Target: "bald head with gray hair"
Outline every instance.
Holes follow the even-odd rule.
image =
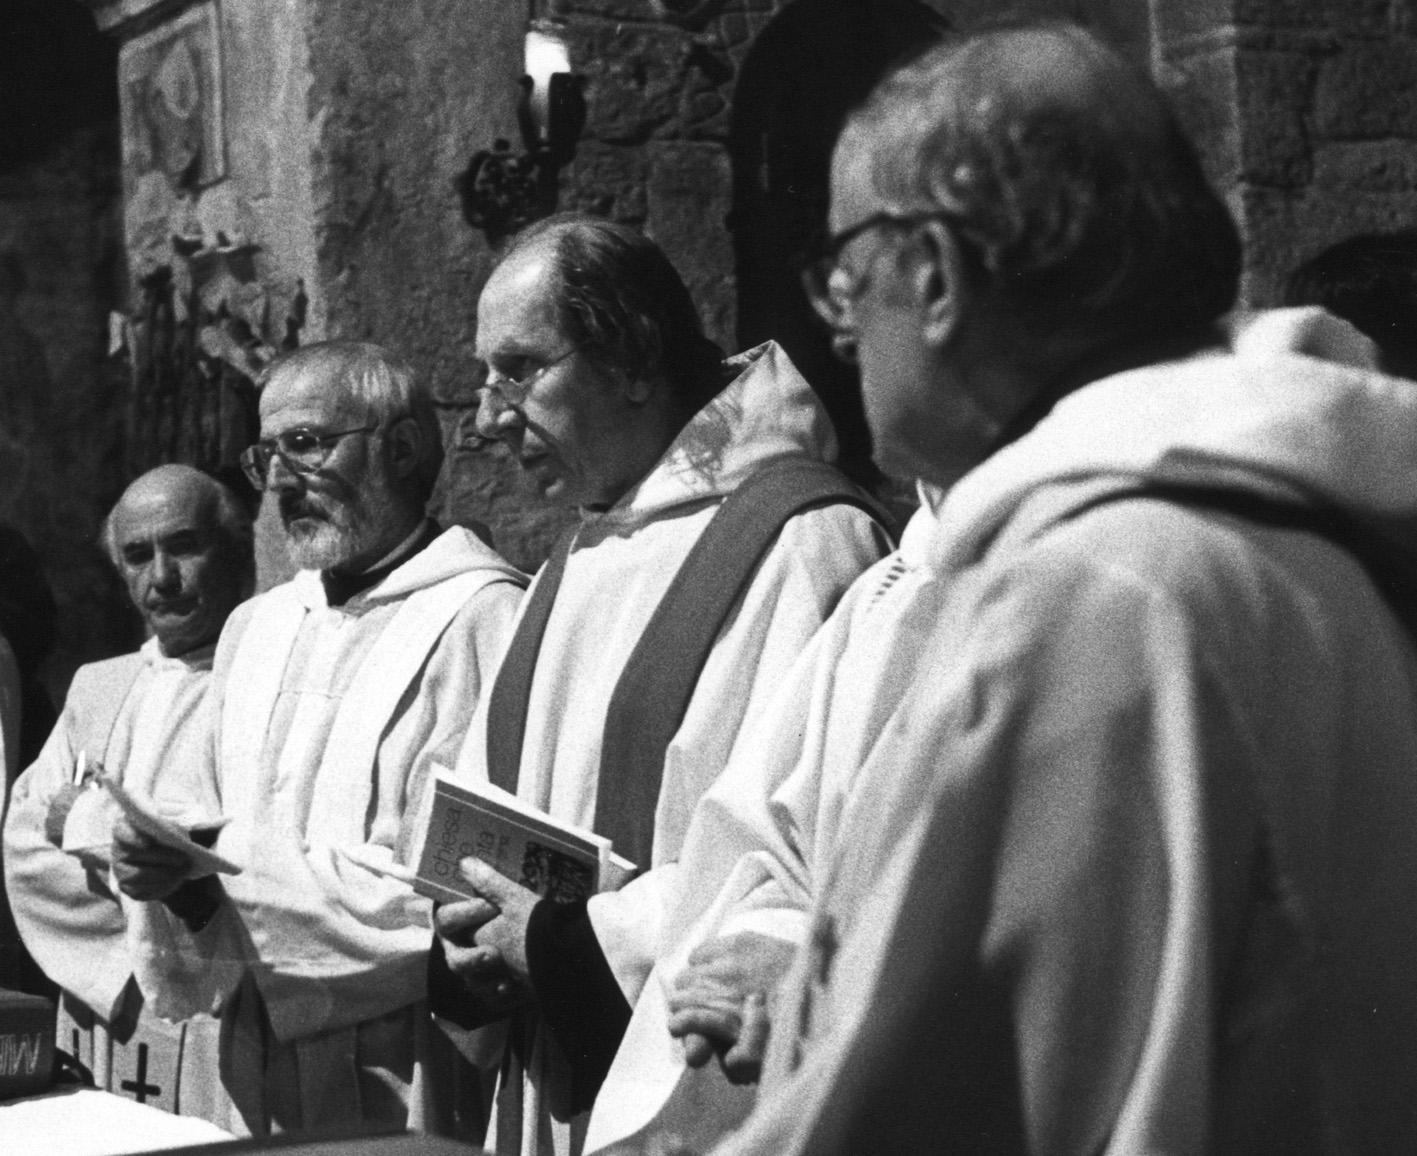
[[[1162,337],[1208,325],[1231,308],[1237,291],[1241,259],[1238,233],[1225,206],[1205,180],[1197,155],[1151,79],[1082,29],[1062,21],[999,27],[955,36],[889,76],[849,119],[840,144],[870,150],[874,187],[883,198],[907,213],[936,210],[952,224],[977,287],[992,294],[1025,333],[1109,342]]]
[[[177,656],[214,642],[232,609],[250,594],[255,579],[251,516],[245,505],[226,485],[188,465],[168,464],[146,472],[129,485],[104,522],[100,541],[127,589],[132,602],[165,654]]]
[[[210,524],[225,536],[237,550],[250,552],[253,548],[253,518],[248,507],[227,484],[193,467],[180,464],[165,464],[148,471],[133,481],[104,519],[98,542],[111,563],[119,569],[121,561],[115,530],[115,518],[126,501],[154,493],[190,491],[199,505],[207,511]]]

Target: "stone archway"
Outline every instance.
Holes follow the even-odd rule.
[[[729,147],[733,176],[733,203],[730,216],[738,289],[738,345],[744,348],[771,337],[781,343],[821,397],[838,429],[844,466],[859,482],[876,483],[855,369],[832,356],[828,334],[809,308],[799,286],[798,271],[802,254],[825,228],[830,152],[844,115],[865,96],[890,64],[934,41],[948,25],[934,10],[917,0],[796,0],[785,7],[757,39],[745,61],[735,90]]]

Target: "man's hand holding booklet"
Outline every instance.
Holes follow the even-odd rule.
[[[472,856],[489,864],[502,875],[543,897],[565,903],[621,887],[635,873],[635,866],[614,853],[608,840],[584,829],[558,821],[491,783],[462,783],[440,773],[434,776],[419,819],[419,835],[410,856],[413,867],[361,858],[372,869],[407,881],[419,893],[440,903],[479,898],[476,892],[458,871],[459,860]]]

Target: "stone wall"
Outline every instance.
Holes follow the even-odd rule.
[[[150,39],[171,27],[163,5],[147,5],[152,14],[115,29],[120,38],[120,95],[124,126],[124,218],[131,277],[135,286],[157,267],[177,263],[173,236],[210,246],[246,243],[255,246],[254,273],[264,297],[264,337],[278,339],[298,293],[305,291],[308,329],[317,334],[324,325],[324,286],[315,274],[315,217],[308,162],[311,134],[308,98],[311,81],[304,38],[304,0],[244,0],[240,3],[187,5],[183,15],[212,15],[217,19],[216,74],[211,80],[221,95],[218,134],[202,164],[221,174],[183,180],[164,168],[162,157],[146,155],[160,147],[143,140],[139,83],[146,67],[163,62],[153,57]]]
[[[121,486],[123,381],[107,360],[108,315],[123,293],[123,249],[119,211],[119,144],[112,84],[113,55],[81,10],[58,12],[29,0],[7,9],[0,69],[7,83],[0,95],[0,121],[6,125],[0,145],[0,521],[14,524],[34,546],[59,608],[57,648],[40,672],[59,702],[76,665],[130,648],[138,637],[136,617],[125,613],[126,600],[95,542],[102,517]]]
[[[710,336],[727,349],[734,345],[736,324],[731,241],[725,226],[732,201],[732,180],[727,150],[734,83],[755,39],[782,6],[781,0],[739,0],[735,3],[666,6],[650,0],[562,0],[553,11],[571,26],[573,66],[585,77],[589,115],[578,156],[566,175],[563,204],[638,225],[657,241],[683,273],[699,305]],[[666,7],[681,14],[669,20]]]
[[[500,446],[477,447],[471,431],[476,299],[496,254],[487,239],[464,223],[452,184],[473,153],[502,136],[519,146],[514,111],[528,9],[502,0],[422,0],[393,15],[388,7],[308,0],[312,117],[318,132],[313,162],[319,275],[326,296],[328,333],[381,340],[403,351],[432,383],[444,416],[449,455],[435,508],[444,521],[485,522],[509,559],[530,569],[540,562],[566,516],[536,503]],[[701,5],[703,17],[672,20],[653,0],[564,0],[544,7],[568,26],[573,67],[584,79],[588,118],[574,161],[562,172],[561,208],[591,210],[645,228],[683,270],[711,334],[726,348],[734,345],[735,305],[730,238],[722,227],[730,206],[731,184],[726,145],[733,78],[753,39],[781,4],[763,0]]]
[[[476,298],[496,254],[489,240],[464,222],[453,185],[473,153],[502,136],[518,143],[513,108],[529,5],[501,0],[416,0],[396,5],[338,0],[244,0],[219,7],[227,141],[225,178],[184,192],[125,158],[126,216],[134,278],[170,257],[172,233],[239,235],[257,244],[256,277],[267,297],[272,341],[300,285],[309,299],[303,341],[330,335],[371,338],[403,351],[440,400],[449,453],[434,510],[446,521],[483,521],[512,561],[535,567],[566,516],[536,503],[499,447],[479,447],[471,434]],[[1214,179],[1226,191],[1250,246],[1244,292],[1254,302],[1270,301],[1283,274],[1299,259],[1344,234],[1412,220],[1417,76],[1410,0],[1030,0],[1023,8],[1083,18],[1156,74],[1173,95]],[[733,92],[760,34],[786,6],[785,0],[539,0],[536,10],[565,24],[574,69],[583,79],[588,117],[574,158],[561,174],[560,207],[586,209],[644,227],[682,269],[713,337],[726,349],[759,336],[743,319],[732,233],[724,227],[734,208]],[[112,16],[127,53],[147,31],[203,5],[153,0],[87,0]],[[927,0],[931,7],[963,27],[996,12],[996,0]],[[281,560],[267,551],[264,581],[281,576]]]
[[[1417,3],[1400,0],[1152,0],[1158,59],[1163,80],[1176,92],[1215,179],[1228,193],[1246,242],[1245,300],[1258,305],[1276,303],[1289,270],[1329,244],[1354,234],[1417,225]]]
[[[515,139],[515,96],[522,63],[526,8],[503,0],[422,0],[397,6],[310,0],[306,3],[312,83],[308,110],[314,134],[311,158],[318,277],[327,303],[327,334],[376,340],[400,351],[432,386],[439,403],[449,455],[433,508],[442,521],[486,523],[509,558],[525,568],[539,564],[564,517],[531,503],[515,466],[498,447],[478,448],[471,430],[476,299],[494,258],[486,238],[463,221],[454,182],[473,154],[499,137]]]

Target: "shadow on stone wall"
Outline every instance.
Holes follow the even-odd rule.
[[[868,6],[853,0],[798,0],[786,6],[754,43],[744,63],[734,94],[729,150],[733,171],[733,205],[730,217],[738,291],[738,345],[745,348],[772,337],[782,344],[824,403],[838,431],[843,468],[859,482],[879,492],[887,486],[870,460],[870,439],[862,409],[858,371],[832,355],[829,332],[809,306],[798,279],[803,257],[826,232],[830,155],[846,113],[861,101],[891,65],[937,41],[948,25],[938,13],[917,0],[879,0]]]
[[[41,674],[58,702],[76,665],[132,648],[141,638],[139,624],[95,542],[102,517],[123,487],[121,401],[125,387],[122,371],[106,359],[108,315],[121,301],[123,258],[119,205],[119,155],[116,88],[116,46],[100,35],[83,5],[16,0],[6,7],[5,37],[0,37],[0,123],[6,126],[0,137],[0,521],[12,523],[34,546],[58,602],[59,644]]]

